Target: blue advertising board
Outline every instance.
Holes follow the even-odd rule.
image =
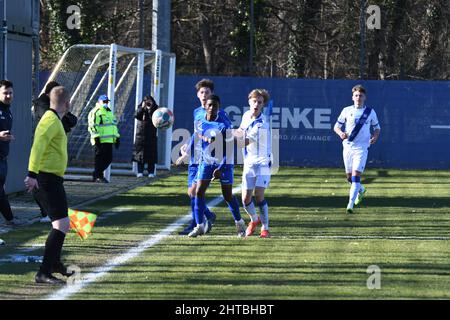
[[[229,114],[234,126],[239,126],[242,114],[248,109],[247,95],[253,88],[263,88],[269,91],[274,104],[272,123],[274,129],[279,129],[279,157],[281,165],[325,167],[342,167],[342,149],[340,139],[334,132],[333,127],[342,108],[353,104],[351,88],[357,84],[362,84],[367,90],[366,105],[374,108],[377,113],[381,127],[380,138],[376,144],[370,147],[367,167],[382,168],[427,169],[450,169],[450,151],[448,147],[450,136],[450,81],[368,81],[346,80],[321,80],[241,77],[207,77],[215,82],[215,93],[220,96],[223,109]],[[177,76],[174,103],[175,120],[174,129],[184,128],[192,132],[192,112],[199,104],[194,86],[203,76]]]

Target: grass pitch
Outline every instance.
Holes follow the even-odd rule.
[[[256,236],[245,239],[236,238],[231,214],[223,203],[212,210],[219,216],[211,233],[194,239],[172,234],[134,259],[130,260],[70,297],[76,299],[363,299],[450,299],[450,172],[440,171],[366,170],[362,182],[367,188],[366,198],[353,215],[345,214],[349,187],[341,169],[315,169],[281,168],[279,173],[273,176],[267,195],[269,208],[271,239],[260,239]],[[104,219],[97,222],[92,236],[86,241],[81,241],[72,232],[67,237],[62,256],[67,264],[76,264],[86,274],[140,243],[188,213],[189,204],[186,192],[186,173],[180,173],[82,209],[98,213]],[[34,275],[39,265],[30,263],[0,263],[0,299],[41,299],[54,292],[55,288],[34,284]],[[49,227],[40,223],[13,231],[1,237],[9,244],[0,249],[3,257],[24,250],[30,255],[42,255],[42,248],[32,248],[44,244]],[[367,280],[371,275],[366,270],[373,265],[379,266],[381,272],[380,289],[368,289]],[[220,195],[220,187],[215,183],[207,193],[208,201]],[[236,172],[235,181],[240,182],[240,173]],[[244,219],[249,219],[241,208]]]

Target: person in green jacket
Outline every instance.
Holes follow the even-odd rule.
[[[120,144],[120,137],[117,126],[117,121],[113,113],[109,107],[109,98],[105,95],[101,95],[95,107],[89,112],[88,119],[88,128],[91,138],[91,144],[93,145],[95,154],[95,165],[93,173],[93,182],[110,183],[104,176],[102,172],[108,168],[112,161],[112,147],[114,144],[117,150]]]
[[[70,228],[70,221],[68,215],[68,207],[66,195],[63,183],[63,178],[67,165],[68,158],[67,149],[67,137],[61,120],[70,108],[69,93],[64,87],[59,86],[52,89],[50,93],[50,109],[46,111],[37,126],[29,159],[28,174],[25,179],[25,186],[28,192],[34,192],[39,201],[52,221],[52,228],[46,240],[43,261],[35,277],[36,283],[51,284],[64,284],[64,281],[53,276],[52,273],[59,273],[65,276],[72,276],[61,261],[61,253],[66,234]]]

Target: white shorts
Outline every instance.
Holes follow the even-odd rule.
[[[250,166],[244,165],[242,181],[242,190],[253,190],[255,187],[268,188],[270,182],[271,174],[271,170],[269,166],[265,165],[252,165]]]
[[[346,173],[351,173],[355,170],[359,172],[364,172],[368,154],[368,148],[357,148],[344,145],[343,152],[343,157],[345,169]]]

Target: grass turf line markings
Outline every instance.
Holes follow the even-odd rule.
[[[72,285],[64,287],[49,295],[45,300],[64,300],[77,293],[84,288],[107,274],[115,268],[124,264],[130,260],[138,256],[147,249],[159,243],[180,227],[187,223],[191,217],[191,213],[188,214],[179,219],[167,227],[157,234],[152,236],[138,245],[132,248],[123,254],[110,260],[105,264],[92,272],[84,276],[82,280]],[[213,208],[223,201],[222,195],[212,200],[206,205],[210,208]],[[240,191],[242,187],[237,187],[232,190],[233,194]]]

